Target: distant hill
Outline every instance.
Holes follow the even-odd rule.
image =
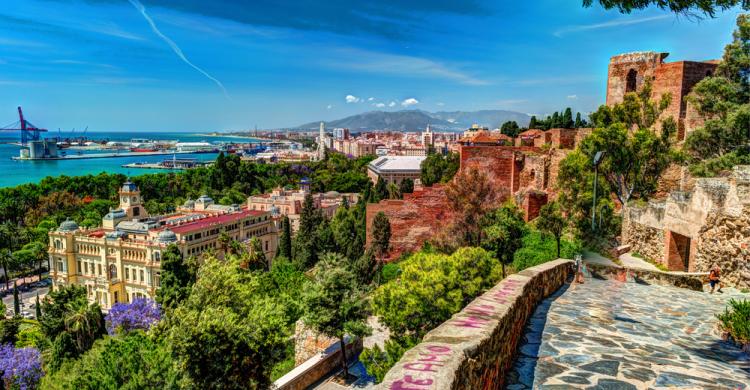
[[[475,123],[492,128],[498,127],[507,120],[515,120],[521,126],[526,126],[530,119],[528,115],[518,112],[499,110],[486,110],[471,112],[458,111],[452,112],[440,112],[434,113],[418,110],[404,110],[402,111],[371,111],[336,120],[325,122],[326,128],[348,128],[353,131],[376,130],[386,130],[409,131],[424,129],[428,124],[435,129],[450,130],[463,130]],[[319,128],[319,122],[312,122],[296,127],[301,130],[315,130]]]
[[[513,111],[499,110],[482,110],[469,112],[463,111],[454,111],[450,112],[444,111],[433,113],[430,116],[447,121],[455,125],[460,125],[461,128],[467,128],[474,124],[478,124],[492,129],[500,127],[504,123],[508,121],[516,121],[520,127],[524,127],[528,125],[530,118],[528,114]]]

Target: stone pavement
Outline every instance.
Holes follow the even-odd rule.
[[[721,340],[714,314],[722,311],[731,297],[750,298],[749,294],[742,294],[735,290],[720,294],[711,294],[676,288],[587,278],[584,284],[567,285],[539,305],[526,328],[517,360],[507,379],[507,389],[648,389],[671,388],[702,389],[747,389],[750,382],[750,356],[731,344]]]

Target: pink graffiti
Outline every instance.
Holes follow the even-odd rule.
[[[494,314],[496,307],[491,305],[483,304],[477,304],[471,306],[465,310],[467,313],[472,314],[483,316],[490,316]]]
[[[443,364],[433,363],[429,363],[413,362],[404,364],[404,369],[417,371],[428,372],[438,372],[432,367],[443,367]]]
[[[433,379],[415,379],[410,375],[406,375],[400,380],[393,382],[390,387],[391,390],[422,390],[425,386],[429,386],[433,383]],[[406,387],[405,384],[410,384],[421,387]]]
[[[456,319],[451,321],[451,324],[455,326],[469,328],[480,328],[489,321],[487,320],[472,316],[468,316],[470,317]]]
[[[452,351],[450,347],[434,345],[435,346],[428,346],[425,348],[429,351],[437,353],[448,353]]]

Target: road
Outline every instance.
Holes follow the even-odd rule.
[[[49,287],[42,287],[38,288],[32,289],[26,292],[20,293],[20,296],[22,304],[21,310],[29,312],[33,317],[35,314],[35,308],[30,305],[35,304],[36,297],[38,293],[41,300],[49,291]],[[13,315],[13,294],[10,294],[2,298],[3,303],[6,305],[6,315]]]

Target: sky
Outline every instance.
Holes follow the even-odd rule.
[[[500,1],[492,0],[297,0],[12,0],[0,6],[0,126],[16,121],[16,106],[21,105],[28,119],[39,127],[68,129],[89,127],[89,131],[219,131],[292,127],[312,121],[336,119],[371,110],[419,109],[429,111],[505,109],[543,116],[567,106],[587,114],[604,102],[608,59],[615,54],[636,51],[670,52],[669,61],[718,59],[730,39],[738,10],[729,10],[698,20],[651,8],[625,15],[598,7],[584,8],[579,0]]]

